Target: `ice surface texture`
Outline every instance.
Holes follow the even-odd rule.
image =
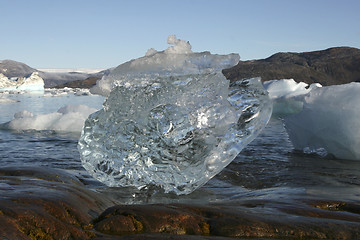
[[[8,129],[20,131],[23,130],[35,130],[40,131],[49,130],[59,132],[74,132],[78,133],[82,130],[84,122],[88,115],[98,110],[84,105],[67,105],[62,107],[56,112],[51,113],[34,115],[32,112],[25,111],[18,112],[14,115],[14,119],[6,123],[0,124],[0,129]]]
[[[337,158],[341,159],[360,160],[360,112],[358,106],[360,99],[360,83],[353,83],[323,87],[319,83],[309,85],[303,82],[297,83],[292,79],[283,79],[264,82],[265,87],[269,93],[269,97],[273,100],[274,104],[273,116],[283,118],[290,139],[295,149],[303,151],[305,153],[316,153],[322,156],[331,154]]]
[[[222,69],[231,67],[235,65],[239,62],[240,56],[237,54],[219,55],[208,52],[195,53],[191,51],[191,45],[186,41],[177,39],[173,34],[168,39],[168,44],[175,44],[175,46],[171,46],[163,51],[157,51],[154,49],[149,49],[144,57],[138,58],[127,62],[116,67],[109,76],[104,76],[91,90],[92,93],[108,96],[113,88],[120,85],[145,85],[157,77],[173,76],[208,73],[221,72]]]
[[[214,70],[216,63],[225,62],[234,57],[214,55],[207,53],[197,54],[189,53],[189,47],[182,41],[172,41],[179,45],[180,50],[175,48],[170,51],[158,52],[154,50],[145,57],[120,65],[110,76],[113,88],[102,109],[92,114],[85,122],[82,135],[79,141],[79,149],[83,165],[92,176],[109,186],[132,186],[141,189],[153,186],[160,187],[166,192],[173,192],[177,194],[187,194],[204,184],[231,162],[244,147],[263,129],[270,117],[272,105],[259,79],[252,79],[230,83],[219,71]]]
[[[305,150],[308,152],[316,152],[320,149],[324,149],[338,158],[343,159],[360,160],[360,113],[359,109],[360,95],[360,83],[350,83],[348,84],[316,88],[304,97],[304,105],[303,109],[300,113],[285,118],[285,126],[289,134],[290,139],[296,149]]]
[[[44,91],[44,80],[40,77],[38,72],[34,72],[28,77],[21,77],[13,79],[9,79],[4,75],[0,72],[0,92],[9,91]]]
[[[275,80],[267,81],[263,83],[265,88],[269,93],[269,97],[273,102],[273,116],[282,118],[294,114],[299,113],[303,108],[303,100],[304,96],[314,89],[322,86],[318,83],[314,83],[309,86],[309,85],[303,82],[296,83],[293,79],[282,79],[280,80]]]
[[[202,185],[228,165],[247,144],[254,139],[266,124],[271,114],[271,105],[259,79],[253,79],[235,82],[231,84],[220,74],[193,75],[165,78],[159,78],[157,82],[145,87],[132,87],[118,86],[111,93],[104,105],[103,109],[93,114],[86,120],[79,146],[84,167],[97,179],[110,186],[134,186],[140,189],[150,185],[160,186],[167,192],[174,192],[178,194],[186,194],[191,192]]]

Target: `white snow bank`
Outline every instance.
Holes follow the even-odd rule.
[[[318,83],[316,83],[309,85],[303,82],[296,83],[293,79],[282,79],[280,80],[275,80],[267,81],[263,83],[265,89],[269,92],[269,96],[273,101],[274,105],[273,110],[273,117],[282,117],[300,112],[303,108],[303,97],[307,94],[312,90],[319,87],[323,87]]]
[[[360,101],[360,83],[352,83],[348,84],[332,86],[319,88],[315,88],[302,98],[303,106],[302,111],[295,115],[284,117],[285,127],[295,148],[301,150],[307,150],[307,152],[315,152],[319,149],[324,149],[338,158],[345,159],[360,160],[360,109],[359,105]]]
[[[38,72],[33,72],[29,77],[25,78],[21,77],[17,78],[13,78],[9,79],[4,75],[0,72],[0,92],[9,91],[30,91],[28,92],[37,91],[44,91],[44,80],[40,77]]]
[[[192,52],[190,43],[183,40],[177,39],[175,35],[170,35],[168,38],[168,43],[172,45],[163,51],[157,51],[153,48],[149,49],[144,57],[132,60],[120,65],[113,70],[108,76],[104,76],[91,90],[92,93],[108,96],[113,87],[119,85],[130,84],[129,79],[131,79],[131,84],[141,85],[150,80],[148,79],[159,77],[171,76],[191,74],[199,74],[204,73],[219,72],[223,69],[236,65],[239,61],[240,57],[238,54],[220,55],[212,54],[209,52],[196,53]]]
[[[47,114],[34,115],[33,113],[26,111],[19,112],[14,115],[14,119],[9,122],[2,124],[2,128],[14,130],[51,130],[59,132],[81,132],[84,122],[89,115],[98,109],[91,108],[85,105],[68,105],[61,108],[56,112]]]

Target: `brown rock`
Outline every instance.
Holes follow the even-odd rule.
[[[31,168],[27,167],[7,167],[0,169],[0,239],[88,239],[95,235],[88,229],[92,229],[91,220],[96,217],[107,207],[113,204],[111,201],[100,195],[87,189],[74,177],[61,171],[51,169],[36,167]]]
[[[94,238],[94,240],[230,240],[235,238],[222,237],[216,236],[210,236],[190,235],[178,235],[162,233],[154,233],[152,234],[136,234],[120,236],[106,236],[108,237],[103,236],[98,238]]]
[[[64,87],[73,88],[88,88],[88,89],[96,85],[97,80],[98,80],[102,77],[93,76],[88,78],[87,78],[84,80],[80,80],[72,81],[59,85],[55,86],[55,88],[66,88]]]
[[[304,82],[309,84],[318,82],[324,86],[349,83],[350,82],[360,82],[360,49],[347,47],[338,47],[336,48],[330,48],[326,50],[300,53],[277,53],[268,58],[264,59],[247,61],[241,61],[235,66],[231,68],[223,70],[224,75],[231,80],[236,80],[255,77],[261,77],[263,81],[292,78],[298,82]]]
[[[213,239],[246,238],[319,239],[360,239],[360,204],[352,202],[320,200],[293,200],[278,202],[271,200],[247,200],[227,203],[195,205],[191,204],[160,204],[138,205],[122,205],[112,206],[114,203],[101,194],[90,191],[76,178],[61,171],[46,168],[12,167],[0,168],[0,239],[153,239]]]
[[[210,236],[190,235],[177,235],[162,233],[155,233],[151,234],[136,234],[120,236],[104,236],[96,238],[93,239],[96,240],[230,240],[235,238],[222,237],[216,236]]]
[[[168,237],[175,235],[200,235],[204,238],[208,236],[245,238],[272,238],[297,239],[301,238],[316,239],[356,239],[360,237],[360,216],[343,212],[334,212],[316,207],[311,203],[280,203],[261,201],[252,201],[233,206],[200,206],[181,204],[159,205],[123,205],[111,207],[104,212],[94,221],[95,228],[98,232],[125,237],[115,239],[147,239],[144,237],[157,236],[161,233],[166,234],[163,239],[180,239]],[[352,204],[352,209],[357,208]],[[135,238],[140,236],[144,238]]]
[[[174,205],[118,205],[120,206],[115,206],[108,209],[100,215],[98,219],[95,220],[95,229],[100,232],[116,235],[121,235],[131,233],[139,233],[143,232],[148,233],[166,233],[178,235],[183,235],[188,234],[192,235],[197,234],[209,234],[208,226],[202,217],[186,211],[185,210]]]

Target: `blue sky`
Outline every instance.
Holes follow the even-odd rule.
[[[149,47],[164,51],[167,47],[167,36],[174,33],[178,38],[190,41],[193,51],[208,51],[218,54],[239,53],[242,60],[265,58],[277,52],[299,52],[319,50],[339,46],[348,46],[360,48],[360,0],[354,0],[204,0],[82,0],[63,0],[59,1],[39,0],[0,0],[1,17],[0,26],[0,59],[10,59],[23,62],[34,68],[107,68],[116,66],[131,59],[143,56]]]

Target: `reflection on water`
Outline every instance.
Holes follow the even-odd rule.
[[[181,202],[202,203],[206,202],[227,204],[247,200],[260,200],[293,201],[297,199],[320,199],[350,201],[360,201],[360,162],[327,158],[322,158],[316,155],[307,155],[298,152],[294,152],[291,144],[280,120],[272,119],[264,131],[250,145],[246,147],[232,163],[200,189],[187,196],[165,195],[161,193],[153,194],[158,190],[150,189],[146,192],[128,188],[109,188],[98,182],[88,175],[81,165],[77,148],[77,140],[79,136],[75,134],[59,134],[49,131],[40,132],[32,131],[17,132],[0,130],[0,159],[2,167],[13,165],[20,166],[45,166],[58,169],[62,169],[73,174],[90,188],[115,198],[120,203],[159,203]],[[86,98],[78,97],[70,99],[61,100],[61,104],[54,102],[30,105],[26,108],[22,101],[21,106],[6,104],[1,105],[0,122],[9,121],[15,112],[23,110],[33,111],[35,113],[46,113],[54,111],[66,104],[82,104],[91,103],[91,107],[100,107],[103,99]],[[41,101],[34,97],[34,102]],[[39,105],[43,106],[37,109]]]

